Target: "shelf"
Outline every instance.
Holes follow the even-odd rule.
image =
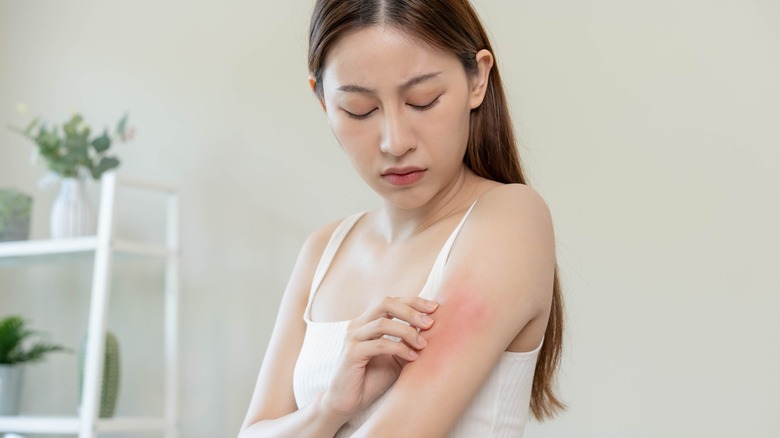
[[[0,258],[16,258],[21,257],[85,252],[94,251],[97,246],[97,236],[89,236],[85,237],[54,240],[30,240],[20,241],[0,242]]]
[[[80,419],[76,416],[61,416],[57,417],[43,416],[0,416],[0,431],[22,433],[79,434]],[[143,432],[166,431],[164,418],[148,417],[119,417],[108,419],[99,419],[96,426],[97,432]]]
[[[82,393],[84,397],[79,415],[61,416],[0,416],[0,435],[6,432],[38,434],[74,434],[82,438],[95,438],[99,432],[152,432],[168,438],[178,438],[178,367],[179,243],[179,218],[178,195],[172,187],[119,177],[113,171],[105,173],[101,180],[101,190],[96,235],[64,239],[46,239],[6,242],[0,242],[0,267],[53,262],[89,261],[92,265],[92,277]],[[100,407],[100,380],[103,373],[105,344],[103,340],[107,330],[112,272],[114,260],[138,256],[164,261],[165,271],[163,310],[164,404],[163,415],[150,417],[124,417],[105,419],[96,418]],[[166,196],[165,244],[159,244],[116,238],[114,227],[115,203],[117,184],[148,191],[161,193]]]
[[[9,265],[15,265],[56,260],[60,257],[64,256],[84,254],[91,255],[97,250],[99,243],[97,236],[84,237],[52,240],[51,239],[4,242],[0,242],[0,266]],[[176,255],[163,245],[125,240],[116,240],[109,242],[109,247],[119,256],[142,256],[163,258]]]

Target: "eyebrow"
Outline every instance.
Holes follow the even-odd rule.
[[[400,86],[400,90],[406,90],[418,84],[427,80],[435,77],[442,72],[434,72],[417,76],[406,81]],[[376,95],[376,90],[371,89],[357,85],[345,85],[338,88],[337,90],[340,91],[357,93],[373,95]]]

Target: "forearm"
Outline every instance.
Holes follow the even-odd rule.
[[[277,437],[284,438],[293,436],[302,438],[313,437],[311,438],[333,437],[348,419],[348,417],[340,415],[328,409],[324,404],[322,394],[312,403],[307,406],[282,417],[274,419],[261,420],[247,427],[240,432],[238,438],[268,438]]]

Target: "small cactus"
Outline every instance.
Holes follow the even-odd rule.
[[[109,418],[113,416],[115,409],[118,396],[120,376],[120,355],[118,342],[116,337],[112,332],[107,332],[104,356],[104,366],[102,383],[101,388],[101,399],[99,413],[99,418]],[[79,354],[79,382],[78,387],[80,404],[83,399],[83,389],[87,339],[87,337],[82,340],[82,345]]]

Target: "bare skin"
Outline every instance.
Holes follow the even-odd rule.
[[[383,200],[383,208],[366,214],[348,234],[314,298],[311,317],[315,321],[350,321],[341,361],[330,388],[309,406],[296,406],[291,375],[307,328],[302,318],[316,265],[336,224],[331,224],[313,233],[304,246],[289,283],[240,436],[333,436],[346,421],[386,391],[388,396],[355,436],[446,436],[504,351],[531,351],[540,344],[549,315],[555,259],[552,223],[545,201],[532,189],[523,185],[503,185],[477,176],[463,165],[470,111],[482,103],[493,59],[486,49],[476,54],[479,73],[469,77],[455,55],[438,51],[395,29],[379,26],[363,29],[345,37],[330,50],[323,76],[323,95],[318,97],[334,132],[358,173]],[[434,293],[434,303],[417,298],[441,246],[474,201],[479,200],[453,246],[441,288]],[[387,174],[410,166],[422,175],[414,184],[399,185]],[[403,339],[396,343],[382,338],[385,333]],[[387,319],[387,314],[409,322],[410,326]]]

